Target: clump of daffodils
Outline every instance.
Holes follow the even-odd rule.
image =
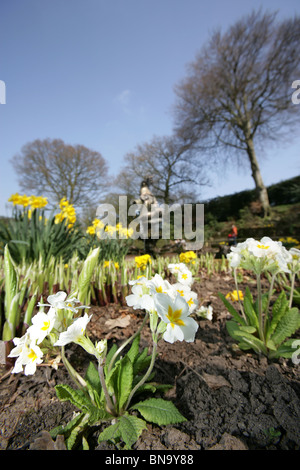
[[[27,207],[31,210],[43,208],[48,204],[48,201],[46,197],[40,196],[27,196],[26,194],[22,195],[15,193],[8,199],[8,201],[13,203],[14,206],[18,205],[19,206],[23,206],[24,208],[28,208]]]
[[[110,225],[106,225],[99,219],[95,218],[90,226],[87,226],[86,233],[92,236],[96,235],[99,238],[106,238],[123,239],[127,239],[131,237],[133,233],[133,229],[127,229],[125,226],[124,228],[120,222],[116,226]]]
[[[172,285],[158,274],[149,279],[142,277],[134,281],[129,281],[132,286],[132,293],[126,297],[127,305],[137,309],[142,309],[149,313],[151,330],[159,333],[158,338],[160,334],[166,342],[173,343],[176,341],[182,341],[193,342],[198,328],[198,324],[190,315],[198,307],[197,294],[191,290],[192,280],[191,273],[185,265],[176,271],[179,279],[181,274],[186,274],[182,283],[180,280]]]
[[[62,198],[59,205],[60,207],[61,212],[55,215],[55,224],[61,223],[62,222],[66,220],[68,225],[66,226],[71,229],[74,225],[76,221],[76,211],[73,205],[69,203],[67,199],[66,198]]]
[[[93,354],[99,361],[106,350],[106,343],[102,341],[94,345],[86,334],[86,329],[91,317],[86,313],[82,316],[78,316],[81,309],[88,308],[85,306],[78,306],[79,302],[76,298],[72,296],[68,298],[65,292],[60,291],[56,294],[47,297],[48,304],[39,304],[39,307],[49,307],[47,314],[42,308],[32,319],[32,324],[21,338],[14,338],[13,342],[15,346],[8,356],[16,359],[12,373],[18,373],[24,371],[25,375],[31,375],[35,373],[37,365],[42,363],[46,355],[56,347],[61,347],[73,342],[82,346],[88,353]]]

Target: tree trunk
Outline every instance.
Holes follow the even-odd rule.
[[[252,139],[247,142],[247,151],[250,162],[252,172],[252,176],[254,180],[258,199],[262,206],[263,216],[269,215],[270,211],[270,207],[268,193],[266,188],[263,182],[254,147]]]

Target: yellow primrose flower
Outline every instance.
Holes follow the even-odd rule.
[[[135,257],[135,261],[137,268],[140,268],[145,269],[148,263],[149,265],[152,261],[150,255],[146,254],[141,256]]]
[[[109,267],[110,263],[110,261],[104,261],[104,268]]]
[[[179,257],[180,261],[180,262],[188,264],[188,263],[192,262],[194,264],[193,260],[197,258],[196,252],[195,254],[193,251],[189,251],[187,252],[181,253]]]
[[[239,290],[238,293],[235,289],[234,291],[230,292],[226,295],[226,299],[229,299],[233,301],[243,300],[244,298],[242,291]]]
[[[115,262],[114,265],[116,269],[119,269],[119,263],[117,262]]]

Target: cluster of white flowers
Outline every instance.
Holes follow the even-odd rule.
[[[210,304],[209,306],[202,306],[198,309],[196,313],[197,317],[201,317],[211,321],[213,318],[213,308]]]
[[[151,315],[158,315],[165,326],[165,330],[163,334],[163,339],[168,342],[172,343],[177,340],[190,342],[194,340],[196,332],[198,328],[198,323],[189,315],[198,307],[197,294],[190,289],[193,282],[192,274],[183,262],[178,264],[170,264],[168,267],[171,272],[176,275],[178,283],[172,284],[157,274],[149,280],[144,277],[129,283],[132,285],[132,293],[126,297],[127,305],[137,309],[144,309]]]
[[[293,259],[293,253],[285,248],[280,241],[274,241],[268,237],[263,237],[260,241],[250,238],[243,242],[231,247],[231,251],[227,256],[230,266],[233,268],[241,267],[247,269],[253,270],[258,273],[265,271],[269,271],[274,273],[279,272],[290,272],[290,265]]]
[[[78,313],[79,309],[88,308],[85,306],[75,306],[79,301],[74,297],[67,299],[67,294],[64,291],[47,297],[48,304],[37,304],[41,307],[47,306],[50,307],[47,313],[40,311],[32,317],[32,324],[21,338],[13,338],[14,346],[8,357],[17,357],[12,373],[18,373],[24,370],[25,375],[30,375],[35,373],[37,365],[43,363],[43,342],[47,336],[51,337],[53,346],[63,346],[72,342],[80,344],[91,352],[92,354],[99,355],[102,347],[98,345],[94,348],[84,336],[87,325],[91,318],[86,313],[82,316],[74,320],[73,315]],[[65,314],[66,310],[73,313],[69,316]]]

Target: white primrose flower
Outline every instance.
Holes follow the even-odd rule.
[[[138,279],[134,280],[130,280],[129,283],[131,285],[139,284],[141,285],[145,285],[148,281],[148,279],[144,276],[139,277]]]
[[[166,280],[163,279],[159,274],[155,274],[155,275],[151,280],[147,281],[146,285],[149,289],[150,294],[163,293],[168,293],[172,287],[170,283]]]
[[[191,314],[197,307],[198,306],[197,293],[191,290],[190,286],[186,284],[178,283],[174,283],[172,287],[170,294],[174,299],[178,293],[185,299],[189,306],[189,310]]]
[[[189,270],[186,265],[187,264],[181,263],[172,263],[168,265],[168,269],[169,269],[171,273],[176,275],[180,272],[185,272],[189,271]]]
[[[126,301],[128,306],[132,307],[135,309],[143,309],[149,312],[153,311],[154,307],[154,304],[152,296],[149,292],[149,288],[144,284],[139,284],[137,283],[133,285],[132,290],[132,294],[126,296]]]
[[[13,342],[17,347],[13,348],[8,357],[17,357],[12,373],[18,373],[23,371],[23,365],[25,375],[32,375],[35,373],[37,365],[43,362],[42,359],[43,353],[37,344],[31,338],[27,331],[24,336],[20,338],[14,338]]]
[[[188,270],[185,272],[179,271],[177,275],[177,279],[179,283],[189,286],[191,286],[193,282],[193,280],[192,273]]]
[[[211,321],[213,317],[213,309],[211,305],[207,306],[209,307],[202,306],[197,310],[196,315],[204,318]]]
[[[300,269],[300,250],[294,247],[292,247],[289,251],[290,256],[291,254],[291,259],[289,262],[289,267],[290,267],[292,272],[295,273],[299,271]]]
[[[31,339],[35,341],[39,344],[43,341],[46,336],[50,333],[53,328],[56,321],[56,313],[55,309],[51,306],[47,314],[43,312],[39,312],[32,317],[32,324],[27,330],[30,335]]]
[[[198,328],[197,322],[189,316],[189,307],[187,303],[179,293],[174,299],[168,295],[159,293],[154,296],[154,301],[157,313],[162,320],[167,325],[166,330],[163,335],[163,339],[168,342],[173,343],[176,341],[184,341],[190,342],[194,341],[195,335]]]
[[[67,330],[61,333],[58,340],[53,346],[64,346],[72,342],[79,344],[81,343],[87,326],[92,316],[88,316],[86,312],[83,317],[80,317],[73,322],[67,329]]]
[[[52,307],[56,309],[67,309],[72,311],[76,313],[78,309],[90,308],[87,306],[83,306],[75,307],[75,303],[80,303],[80,301],[73,296],[68,299],[67,298],[67,293],[63,292],[64,291],[60,291],[55,294],[53,294],[47,297],[48,304],[42,304],[38,303],[38,306],[47,306]]]
[[[289,272],[288,265],[291,258],[290,253],[283,247],[281,242],[274,241],[268,237],[264,237],[259,241],[249,237],[245,242],[240,243],[235,247],[231,247],[231,251],[227,256],[231,267],[235,268],[240,266],[241,267],[252,269],[256,267],[257,269],[262,270],[278,271]]]

